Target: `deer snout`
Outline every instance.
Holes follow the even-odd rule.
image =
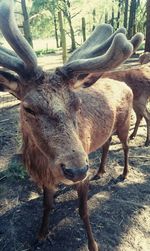
[[[87,165],[83,167],[77,168],[71,167],[67,167],[63,164],[62,163],[61,168],[65,177],[66,178],[73,181],[74,182],[80,181],[84,179],[87,175],[87,173],[89,166]]]

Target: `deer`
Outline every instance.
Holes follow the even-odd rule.
[[[150,62],[150,52],[146,52],[142,53],[139,57],[139,60],[140,64],[146,64]]]
[[[98,80],[94,85],[89,88],[82,88],[82,86],[76,86],[77,79],[84,79],[86,75],[99,71],[103,73],[118,66],[128,58],[139,45],[142,39],[142,34],[136,34],[129,42],[125,35],[125,29],[120,27],[114,34],[111,25],[106,24],[98,26],[87,40],[74,52],[63,66],[59,67],[52,73],[45,72],[37,63],[37,58],[33,50],[20,32],[16,23],[14,15],[14,4],[12,0],[2,0],[0,3],[0,28],[4,36],[14,51],[8,49],[0,46],[0,65],[8,70],[8,72],[0,70],[0,82],[1,90],[8,91],[13,95],[20,100],[20,120],[23,142],[22,150],[24,163],[31,177],[43,190],[43,213],[42,222],[37,239],[44,240],[49,232],[49,213],[53,206],[55,190],[61,182],[66,185],[75,185],[79,200],[79,214],[84,224],[88,240],[88,247],[89,251],[99,251],[99,246],[94,237],[90,223],[87,204],[89,177],[89,163],[88,154],[108,142],[114,129],[119,130],[120,137],[124,146],[126,164],[124,168],[123,176],[126,177],[128,171],[127,167],[128,147],[127,141],[128,127],[131,107],[133,97],[132,92],[127,85],[115,80]],[[118,88],[121,89],[117,95]]]
[[[133,109],[136,115],[136,121],[134,129],[132,133],[129,138],[130,140],[134,139],[137,134],[138,129],[142,118],[144,118],[146,122],[147,130],[147,135],[145,143],[145,147],[150,145],[150,113],[148,110],[147,106],[146,106],[150,97],[150,64],[143,64],[145,65],[140,65],[129,68],[123,68],[123,67],[119,69],[102,73],[92,73],[88,75],[85,76],[84,81],[83,80],[79,81],[79,83],[83,83],[85,87],[89,87],[96,81],[100,78],[109,78],[111,79],[125,82],[132,90],[133,94]]]
[[[146,64],[145,65],[136,67],[129,69],[112,72],[109,72],[103,75],[103,77],[108,77],[112,79],[122,80],[123,81],[132,89],[133,93],[133,108],[135,112],[136,116],[136,121],[134,129],[132,133],[129,138],[134,139],[137,134],[138,128],[143,117],[145,118],[147,129],[147,135],[145,143],[145,147],[150,145],[150,112],[149,112],[147,107],[146,106],[148,101],[150,97],[150,65]]]
[[[123,81],[132,89],[133,93],[133,108],[136,115],[136,121],[134,129],[132,133],[129,138],[134,139],[137,134],[138,128],[143,117],[145,119],[147,128],[147,135],[145,143],[145,147],[150,145],[150,113],[148,110],[147,106],[146,106],[150,97],[150,64],[145,64],[142,66],[138,66],[126,69],[113,71],[104,73],[101,77],[104,78],[109,78],[117,80]]]

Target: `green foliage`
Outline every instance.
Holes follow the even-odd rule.
[[[8,167],[6,175],[8,177],[20,179],[24,179],[27,175],[26,169],[25,168],[21,162],[16,160],[13,160],[12,162],[8,164]]]
[[[37,15],[35,15],[35,17],[30,21],[31,29],[32,34],[33,38],[44,38],[52,36],[54,36],[54,31],[52,23],[52,19],[51,14],[47,11],[43,11]]]
[[[58,11],[62,11],[64,13],[65,21],[65,28],[67,39],[70,41],[71,34],[67,19],[69,15],[71,18],[73,30],[75,36],[75,40],[78,44],[82,43],[82,17],[84,17],[86,21],[86,32],[87,36],[97,24],[104,23],[107,16],[107,22],[113,24],[115,30],[118,26],[122,27],[124,22],[125,2],[127,1],[115,0],[101,1],[97,0],[89,1],[87,4],[87,1],[83,0],[32,0],[32,6],[30,6],[30,21],[32,34],[33,38],[45,38],[52,37],[56,36],[56,22],[57,24],[57,31],[58,39],[60,38],[60,34],[58,22]],[[139,5],[139,1],[137,1],[136,18],[135,26],[135,31],[145,32],[146,15],[145,14],[146,9],[145,6],[146,2],[145,0],[141,0]],[[130,10],[131,0],[129,0],[128,5],[128,24],[129,22],[129,16]],[[95,14],[93,17],[93,10],[95,10]]]
[[[143,42],[138,49],[139,50],[143,50],[144,52],[145,46],[145,42]]]
[[[25,179],[27,176],[27,172],[21,160],[15,159],[13,158],[8,164],[7,169],[1,172],[0,173],[0,180],[4,178],[8,178],[14,180],[14,179],[21,180]]]
[[[52,36],[54,36],[54,29],[53,18],[55,10],[57,5],[57,1],[51,0],[33,0],[32,5],[32,7],[30,11],[30,21],[32,34],[34,38],[38,38],[42,37],[44,38]]]
[[[42,56],[50,54],[55,53],[55,50],[53,49],[43,49],[35,51],[37,56]]]

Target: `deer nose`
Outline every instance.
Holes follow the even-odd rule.
[[[64,176],[68,179],[75,181],[77,181],[81,180],[85,178],[89,167],[88,165],[85,166],[80,168],[76,168],[66,167],[65,166],[63,163],[61,166]]]

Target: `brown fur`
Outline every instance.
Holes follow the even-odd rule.
[[[126,134],[128,133],[129,123],[128,124],[132,103],[132,94],[129,88],[124,84],[117,81],[105,80],[100,79],[94,86],[87,89],[81,89],[75,92],[72,91],[63,84],[59,89],[57,85],[57,95],[54,90],[56,85],[50,85],[46,83],[40,86],[35,91],[31,90],[24,98],[24,100],[21,106],[21,120],[24,143],[24,159],[27,166],[32,177],[39,185],[47,187],[63,182],[67,182],[64,178],[59,164],[62,162],[69,166],[73,166],[77,168],[85,164],[85,160],[90,152],[94,151],[105,143],[111,136],[115,132],[123,133],[123,130],[127,130]],[[33,109],[37,114],[37,118],[31,114],[25,113],[23,105],[24,102],[28,103],[28,106]],[[78,100],[82,100],[78,111],[75,110],[75,107]],[[74,126],[73,121],[75,121],[76,127]]]
[[[84,174],[75,179],[66,178],[62,165],[71,168],[76,172],[88,164],[88,154],[94,151],[98,148],[104,145],[104,155],[102,159],[101,165],[97,174],[98,178],[104,171],[104,166],[108,149],[107,143],[114,132],[117,133],[123,145],[125,156],[125,163],[123,175],[124,179],[127,175],[128,169],[128,162],[127,158],[128,152],[128,147],[127,143],[130,120],[130,114],[132,107],[132,91],[125,83],[108,79],[100,79],[92,87],[85,89],[77,89],[73,90],[69,80],[64,80],[62,75],[57,73],[51,74],[43,73],[43,76],[38,80],[34,82],[27,82],[17,81],[16,95],[21,101],[21,106],[20,110],[23,139],[23,154],[25,164],[32,178],[40,186],[44,188],[44,210],[42,224],[40,229],[39,238],[41,239],[45,238],[48,232],[48,221],[49,211],[52,207],[53,200],[53,196],[55,189],[59,183],[72,184],[77,184],[77,189],[79,197],[79,209],[80,215],[84,222],[87,230],[88,238],[88,246],[90,251],[98,251],[98,247],[94,239],[90,225],[87,209],[87,187]],[[11,88],[11,78],[6,79],[7,87]],[[4,76],[2,76],[3,82],[4,85]]]
[[[146,64],[150,62],[150,52],[145,52],[139,56],[139,60],[140,64]]]
[[[150,97],[150,64],[140,66],[123,70],[119,70],[117,71],[104,73],[101,78],[108,78],[108,77],[112,79],[123,81],[132,89],[134,97],[133,100],[133,108],[136,114],[137,119],[135,127],[133,132],[130,137],[131,139],[135,137],[137,132],[138,127],[142,118],[144,117],[147,125],[147,136],[145,144],[147,147],[150,143],[150,113],[147,108],[146,106],[147,102]]]
[[[48,224],[49,212],[52,207],[55,188],[59,183],[72,184],[76,184],[79,200],[79,213],[84,223],[88,239],[88,245],[89,251],[99,251],[98,246],[94,239],[89,219],[87,205],[88,179],[87,180],[88,160],[88,154],[103,145],[104,152],[98,175],[104,172],[104,166],[111,135],[116,131],[123,145],[125,157],[125,162],[123,176],[125,179],[128,169],[128,147],[127,142],[131,109],[132,105],[132,92],[125,84],[109,80],[101,80],[88,90],[73,91],[72,89],[78,76],[92,73],[97,71],[102,72],[117,66],[130,56],[140,43],[143,38],[141,34],[135,35],[130,44],[123,33],[126,31],[120,27],[113,35],[111,25],[104,25],[98,26],[92,34],[81,47],[77,49],[63,67],[56,69],[55,73],[51,74],[44,73],[41,68],[38,67],[35,53],[21,34],[15,21],[13,7],[13,1],[7,0],[0,2],[0,27],[3,34],[6,39],[15,51],[15,53],[7,49],[2,47],[0,55],[2,65],[15,72],[19,75],[15,82],[10,74],[0,74],[0,84],[2,84],[14,95],[21,100],[21,122],[23,138],[23,152],[25,164],[34,180],[44,189],[43,205],[44,209],[42,222],[38,238],[42,239],[46,237],[48,233]]]

